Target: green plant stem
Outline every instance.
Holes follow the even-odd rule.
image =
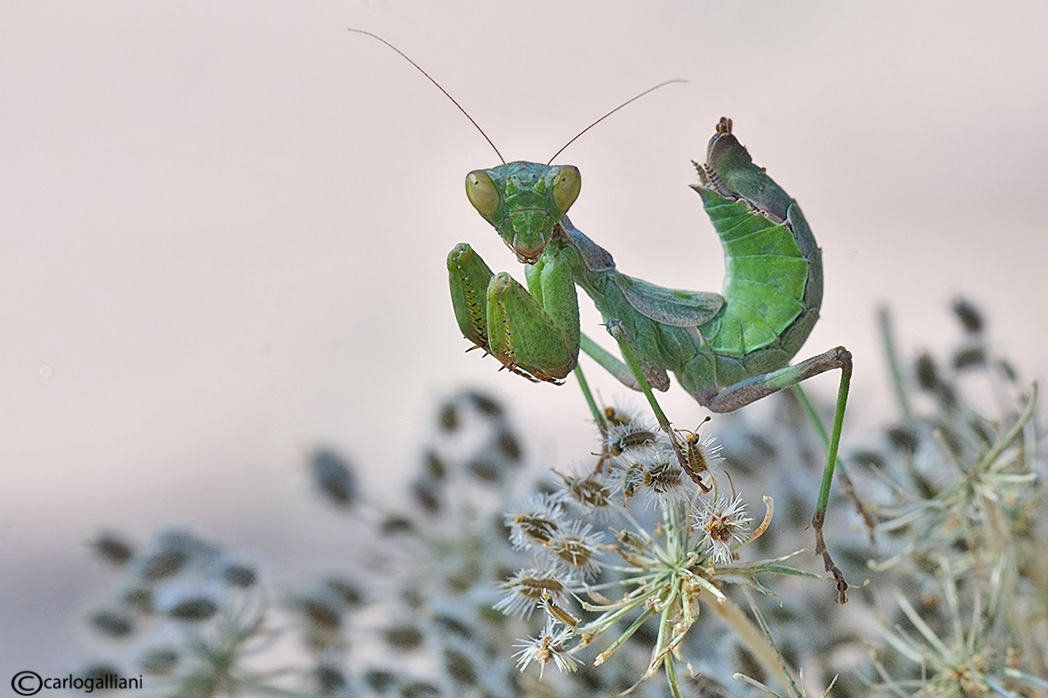
[[[883,348],[888,366],[891,374],[894,391],[904,422],[908,424],[913,421],[913,413],[902,378],[902,374],[895,346],[894,334],[889,311],[885,306],[878,310],[878,319]]]
[[[663,662],[664,668],[672,698],[683,698],[683,696],[673,660],[672,656],[667,656]]]

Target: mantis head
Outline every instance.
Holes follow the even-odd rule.
[[[522,263],[534,263],[543,252],[552,239],[555,227],[578,197],[581,189],[581,172],[574,166],[557,166],[519,161],[488,169],[471,171],[465,181],[467,197],[483,218],[493,226]]]

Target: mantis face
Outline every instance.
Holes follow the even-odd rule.
[[[491,224],[522,263],[534,263],[547,247],[553,236],[555,227],[578,197],[581,189],[581,174],[575,166],[556,166],[518,161],[483,170],[474,170],[467,175],[465,184],[467,197],[483,218]]]

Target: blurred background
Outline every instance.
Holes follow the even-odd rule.
[[[557,159],[580,167],[585,183],[572,222],[615,255],[620,270],[667,286],[719,291],[724,272],[719,244],[689,184],[718,117],[727,115],[759,164],[800,201],[824,251],[826,295],[821,319],[802,355],[844,344],[855,353],[856,371],[844,445],[861,445],[865,426],[885,417],[891,405],[875,321],[876,307],[892,307],[903,350],[946,347],[959,333],[947,305],[962,293],[985,308],[992,332],[1029,380],[1048,376],[1043,189],[1048,179],[1048,49],[1043,34],[1048,12],[1035,2],[984,7],[951,3],[641,3],[611,11],[603,3],[211,2],[9,2],[0,7],[0,613],[0,678],[25,669],[59,673],[83,655],[82,616],[107,579],[89,559],[88,543],[100,529],[125,531],[139,541],[166,525],[192,526],[285,572],[352,567],[354,550],[334,514],[314,506],[302,462],[320,444],[348,454],[378,500],[399,491],[441,395],[464,384],[483,385],[512,404],[530,436],[535,467],[563,466],[591,451],[592,428],[578,388],[530,384],[465,348],[450,311],[444,257],[457,242],[470,241],[495,269],[522,270],[462,194],[466,171],[498,164],[495,154],[454,106],[391,50],[345,27],[375,31],[413,57],[465,106],[508,158],[544,161],[579,130],[625,99],[669,77],[689,79],[630,106],[588,133]],[[664,403],[680,426],[695,426],[705,413],[677,390]],[[608,401],[627,392],[588,362],[590,380]],[[604,340],[598,316],[584,300],[584,330]],[[830,396],[837,379],[825,377],[812,390]]]

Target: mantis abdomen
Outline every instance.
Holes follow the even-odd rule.
[[[709,406],[720,389],[786,367],[805,342],[819,315],[823,289],[821,252],[797,203],[751,160],[746,150],[730,133],[730,123],[723,123],[711,143],[706,165],[697,165],[702,183],[694,186],[722,242],[726,273],[722,295],[664,289],[617,272],[610,255],[567,223],[564,230],[582,257],[577,280],[607,319],[620,320],[627,334],[633,338],[651,384],[661,389],[668,385],[664,370],[673,371],[681,385],[701,403]]]
[[[797,204],[790,203],[785,221],[778,224],[743,200],[729,201],[713,190],[696,187],[721,239],[724,250],[726,275],[723,288],[724,306],[715,318],[698,329],[716,358],[716,383],[721,386],[730,385],[746,378],[786,366],[804,344],[818,317],[822,299],[823,285],[821,253]]]

